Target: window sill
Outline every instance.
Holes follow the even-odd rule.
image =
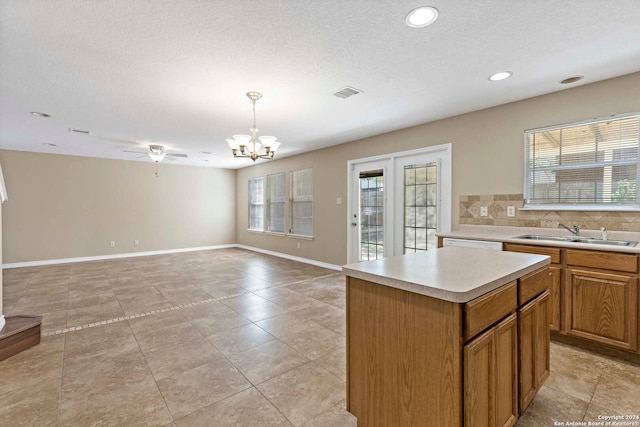
[[[269,231],[265,231],[264,234],[267,235],[275,236],[284,237],[286,236],[284,232],[277,232]]]
[[[594,205],[525,205],[524,207],[517,209],[521,211],[596,211],[629,212],[640,212],[640,206],[616,206]]]
[[[313,240],[314,238],[313,236],[309,236],[293,234],[288,234],[287,237],[296,239],[307,240]]]
[[[264,230],[248,229],[245,230],[249,233],[259,234],[263,234],[265,233]]]

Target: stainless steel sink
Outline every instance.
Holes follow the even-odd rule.
[[[565,242],[590,244],[614,246],[632,247],[636,246],[638,242],[634,241],[614,240],[606,240],[577,236],[557,236],[535,235],[524,235],[513,237],[519,239],[543,241]]]
[[[572,237],[549,236],[542,235],[524,235],[520,236],[517,236],[513,238],[521,239],[534,240],[555,241],[571,241]]]

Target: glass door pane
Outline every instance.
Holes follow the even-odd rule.
[[[360,172],[359,177],[360,220],[359,253],[359,261],[380,259],[384,257],[384,179],[383,170],[370,171]]]
[[[404,165],[404,235],[403,254],[437,248],[436,232],[437,228],[437,190],[437,162],[418,165]]]

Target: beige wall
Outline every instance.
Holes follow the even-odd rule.
[[[640,72],[629,75],[462,115],[317,151],[254,166],[239,170],[237,176],[237,232],[238,243],[339,265],[345,263],[347,258],[347,160],[447,143],[453,145],[452,220],[453,228],[457,229],[459,214],[459,196],[473,194],[518,194],[523,192],[523,132],[527,129],[640,110]],[[300,250],[296,246],[297,240],[247,232],[247,179],[275,172],[295,170],[310,166],[314,168],[314,241],[303,241]],[[345,204],[335,205],[335,197],[342,197]]]
[[[9,263],[207,246],[235,243],[235,171],[200,167],[189,167],[160,163],[159,176],[155,177],[152,163],[0,150],[0,161],[2,165],[9,199],[3,206],[3,263]],[[111,248],[108,241],[116,241],[116,247]],[[133,246],[136,239],[140,241],[139,246]]]

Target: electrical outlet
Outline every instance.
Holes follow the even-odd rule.
[[[337,197],[336,200],[336,204],[338,205],[342,205],[342,199],[341,197]]]
[[[507,209],[507,217],[515,217],[516,213],[515,208],[515,206],[508,206]]]
[[[486,206],[481,206],[480,209],[480,216],[483,217],[487,217],[488,215],[488,207]]]
[[[139,240],[135,239],[137,240],[134,240],[134,245],[137,246],[140,244]]]
[[[116,246],[116,242],[114,241],[110,241],[110,247],[114,247]]]
[[[301,244],[299,241],[297,244],[297,248],[300,249],[301,248]]]

